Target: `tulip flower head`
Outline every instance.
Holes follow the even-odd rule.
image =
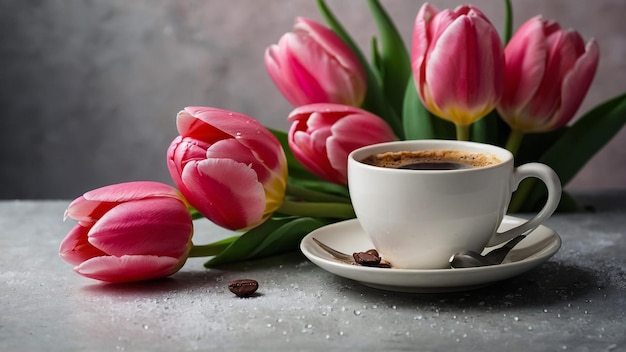
[[[421,8],[416,18],[413,32],[411,58],[413,74],[418,93],[425,107],[434,114],[457,125],[466,126],[481,118],[494,109],[502,94],[503,88],[504,59],[502,45],[496,30],[483,13],[473,6],[461,6],[453,10],[439,11],[426,2]]]
[[[138,281],[166,277],[176,272],[184,265],[192,245],[193,223],[185,201],[179,193],[171,186],[155,182],[130,182],[103,187],[86,193],[72,202],[66,211],[65,216],[77,220],[78,224],[72,229],[61,243],[59,251],[61,258],[67,262],[77,266],[73,269],[83,276],[107,282],[121,282]]]
[[[295,22],[293,31],[283,35],[277,45],[272,45],[265,50],[265,63],[268,74],[286,99],[295,107],[313,103],[335,103],[360,106],[364,99],[366,91],[366,75],[365,70],[354,52],[330,29],[310,19],[298,17]]]
[[[573,118],[591,84],[597,68],[599,59],[599,49],[595,40],[590,40],[586,45],[579,33],[573,30],[564,30],[555,21],[547,21],[538,16],[529,20],[519,28],[505,48],[506,67],[505,72],[505,88],[503,97],[498,106],[498,112],[512,129],[523,132],[540,132],[553,130],[562,127]]]
[[[167,154],[169,172],[176,185],[189,203],[203,215],[216,224],[232,230],[251,228],[263,222],[280,206],[285,196],[287,173],[287,162],[283,149],[275,136],[257,121],[245,115],[229,111],[206,107],[188,107],[177,114],[177,127],[180,134],[170,145]]]
[[[397,139],[388,124],[378,116],[356,107],[336,104],[312,104],[298,107],[289,115],[289,119],[292,123],[288,136],[289,146],[297,160],[312,173],[321,178],[334,183],[347,184],[347,168],[348,154],[358,148],[372,144],[392,141]]]

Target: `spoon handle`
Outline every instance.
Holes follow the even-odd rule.
[[[527,236],[523,235],[519,235],[511,240],[501,247],[498,248],[491,251],[485,255],[485,258],[489,258],[487,259],[494,264],[500,264],[511,250],[515,246],[522,240]]]
[[[311,238],[317,245],[337,259],[338,259],[349,264],[353,264],[355,259],[351,256],[334,249],[323,243],[315,238]]]

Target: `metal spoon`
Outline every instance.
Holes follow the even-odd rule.
[[[513,247],[526,237],[525,235],[519,235],[511,240],[501,247],[493,250],[483,256],[483,255],[473,251],[462,251],[457,253],[451,257],[450,262],[452,268],[467,268],[494,265],[500,264]],[[334,249],[323,243],[315,238],[312,238],[315,243],[338,260],[348,264],[354,264],[355,262],[352,256]]]
[[[354,260],[353,256],[344,253],[336,250],[323,243],[315,238],[312,238],[313,240],[318,246],[337,259],[345,263],[350,264],[355,264],[355,260]]]
[[[493,250],[483,256],[483,255],[473,251],[462,251],[457,253],[450,258],[450,264],[452,268],[465,268],[495,265],[500,264],[513,247],[526,237],[525,235],[519,235],[511,240],[501,247]]]

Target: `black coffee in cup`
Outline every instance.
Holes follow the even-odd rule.
[[[419,151],[410,151],[390,152],[371,155],[360,161],[367,164],[380,167],[400,169],[423,170],[450,170],[469,169],[494,165],[500,162],[496,157],[489,154],[471,152],[456,150],[421,150]]]

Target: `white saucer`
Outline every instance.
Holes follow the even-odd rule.
[[[519,275],[545,262],[559,250],[561,243],[559,235],[548,227],[540,226],[533,231],[512,250],[502,264],[498,265],[472,268],[452,269],[396,269],[369,267],[347,264],[336,259],[319,247],[312,239],[313,237],[335,249],[349,254],[374,248],[372,243],[361,227],[357,219],[352,219],[322,227],[311,232],[301,240],[300,248],[304,255],[318,266],[336,275],[357,281],[367,286],[380,289],[400,292],[425,293],[463,291],[480,287]],[[526,220],[509,216],[505,217],[499,231],[503,231],[524,222]],[[485,252],[494,248],[485,248]]]

